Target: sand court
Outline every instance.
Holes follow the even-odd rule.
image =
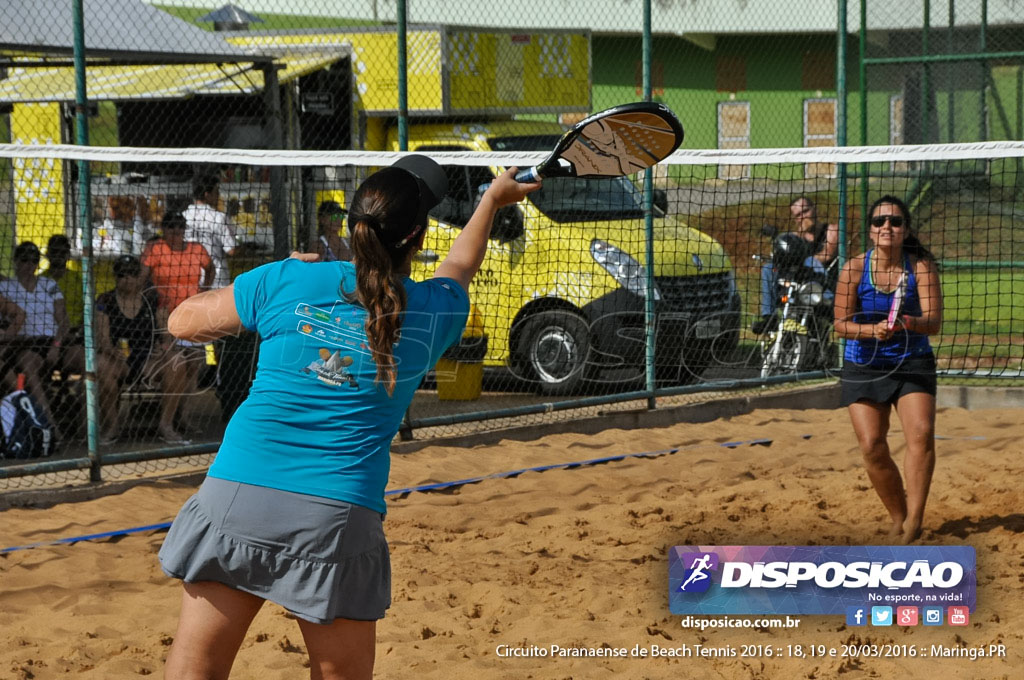
[[[667,550],[675,545],[884,545],[888,517],[866,478],[846,411],[764,410],[705,423],[632,430],[609,429],[593,434],[556,434],[484,446],[431,446],[392,458],[391,491],[466,479],[477,482],[391,495],[386,523],[393,564],[393,606],[378,627],[377,678],[722,678],[1013,677],[1024,664],[1021,563],[1024,547],[1020,484],[1024,470],[1018,409],[939,409],[937,463],[921,544],[974,546],[977,552],[978,604],[968,627],[846,628],[841,616],[801,616],[798,629],[688,629],[668,610]],[[0,555],[0,678],[121,678],[160,674],[177,623],[180,584],[162,575],[156,557],[165,533],[151,530],[108,540],[44,546]],[[45,507],[14,507],[2,513],[0,548],[168,522],[195,488],[196,477],[146,481],[117,494]],[[279,607],[268,603],[258,615],[239,654],[232,678],[306,678],[304,645],[296,623]],[[891,644],[958,649],[1004,644],[1007,657],[881,658],[867,652],[823,658],[729,654],[746,646],[847,648]],[[673,650],[700,644],[718,651],[706,657],[578,657],[557,650],[635,648]],[[896,419],[890,438],[898,464],[902,459],[902,434]]]

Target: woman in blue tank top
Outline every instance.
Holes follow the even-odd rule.
[[[870,480],[893,521],[887,536],[905,543],[913,542],[920,533],[935,460],[934,430],[935,416],[936,367],[928,336],[940,331],[942,316],[942,294],[935,260],[912,232],[909,209],[899,198],[883,195],[869,210],[871,249],[846,263],[840,275],[835,298],[835,334],[847,341],[841,380],[841,404],[848,407]],[[905,482],[892,458],[887,440],[892,406],[902,422],[907,447],[904,465]],[[902,287],[904,292],[900,306],[897,290]]]

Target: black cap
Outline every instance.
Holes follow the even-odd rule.
[[[65,249],[70,251],[71,247],[70,239],[66,235],[60,234],[55,234],[49,237],[47,245],[47,252],[57,249]]]
[[[341,214],[345,214],[345,210],[336,202],[332,200],[327,200],[320,204],[317,212],[318,216]]]
[[[426,156],[418,154],[410,154],[399,159],[390,167],[399,168],[408,172],[416,178],[420,186],[420,211],[424,214],[443,200],[448,190],[448,177],[444,170],[432,159]]]
[[[130,273],[136,276],[141,270],[141,263],[137,257],[126,254],[118,257],[113,264],[113,273],[115,277],[119,277],[123,273]]]
[[[409,154],[401,158],[393,164],[374,173],[359,186],[352,201],[351,210],[348,216],[350,230],[355,234],[355,224],[363,222],[373,231],[384,246],[395,256],[403,255],[427,226],[428,211],[440,203],[447,192],[448,180],[445,171],[433,160],[423,155]],[[379,191],[392,194],[399,199],[393,202],[387,215],[370,215],[360,212],[364,193]],[[415,203],[411,200],[415,195]]]

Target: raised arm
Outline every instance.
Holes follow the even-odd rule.
[[[236,334],[244,330],[235,305],[233,284],[224,288],[206,291],[187,299],[176,307],[170,315],[168,321],[168,330],[171,335],[180,339],[195,342],[208,342],[229,335]]]
[[[825,239],[821,252],[816,253],[814,257],[824,264],[828,264],[834,260],[838,254],[839,246],[839,228],[837,224],[827,224]]]
[[[485,254],[494,217],[499,208],[520,201],[529,193],[540,188],[541,183],[519,183],[513,178],[518,168],[511,168],[494,180],[481,198],[480,202],[469,221],[454,241],[445,260],[438,267],[433,277],[451,277],[466,289],[479,269]]]

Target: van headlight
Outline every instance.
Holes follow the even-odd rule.
[[[796,296],[799,304],[807,306],[816,306],[822,303],[824,292],[824,287],[820,282],[811,281],[803,284],[798,288]]]
[[[619,248],[599,239],[591,241],[590,250],[591,254],[597,263],[608,272],[611,277],[619,284],[635,295],[646,297],[647,273],[645,268],[633,257]],[[655,284],[654,289],[654,300],[661,301],[660,292]]]

